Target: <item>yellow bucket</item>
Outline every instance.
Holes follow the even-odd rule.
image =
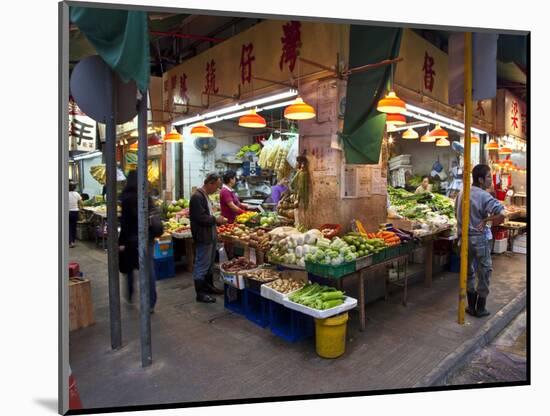
[[[318,355],[324,358],[336,358],[344,354],[346,342],[346,332],[348,317],[348,312],[333,317],[322,319],[315,319],[316,329],[316,351]]]

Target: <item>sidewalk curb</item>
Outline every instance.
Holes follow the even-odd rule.
[[[454,351],[447,356],[431,371],[419,382],[412,387],[427,387],[439,385],[445,385],[446,379],[451,373],[467,361],[470,355],[482,348],[492,341],[526,306],[526,290],[523,290],[508,304],[500,310],[483,325],[473,338],[465,342]]]

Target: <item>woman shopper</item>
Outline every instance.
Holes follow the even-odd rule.
[[[193,276],[196,293],[196,300],[199,302],[211,303],[217,301],[209,294],[223,294],[223,290],[216,288],[213,282],[213,266],[215,261],[217,240],[216,225],[221,225],[227,223],[227,220],[222,216],[216,218],[213,214],[213,209],[209,196],[217,191],[221,184],[220,176],[216,173],[211,173],[206,178],[202,187],[197,189],[191,197],[190,201],[189,212],[192,236],[195,246],[195,259],[193,272]]]
[[[503,205],[487,191],[492,185],[491,168],[487,165],[480,164],[475,166],[472,172],[473,183],[470,196],[470,214],[468,230],[468,261],[467,294],[468,305],[466,312],[472,316],[481,317],[487,316],[491,313],[486,309],[486,300],[489,293],[489,287],[492,270],[491,248],[490,241],[492,239],[491,230],[487,223],[491,221],[493,225],[497,225],[503,221],[505,210]],[[456,202],[457,223],[459,242],[463,244],[461,240],[462,206],[463,191],[459,193]],[[476,271],[477,273],[477,286],[476,283]]]
[[[421,183],[417,188],[415,191],[415,194],[421,194],[425,193],[432,192],[432,186],[429,181],[429,177],[428,176],[424,176]]]
[[[133,170],[129,172],[126,180],[126,184],[120,196],[121,210],[119,244],[119,268],[120,272],[126,274],[127,279],[125,299],[132,304],[132,300],[134,285],[134,270],[139,270],[139,261],[138,246],[139,242],[138,233],[138,198],[137,171]],[[156,284],[156,279],[153,260],[154,240],[155,236],[149,232],[148,245],[148,255],[146,261],[149,268],[150,290],[150,312],[154,314],[154,309],[157,301]],[[148,198],[150,214],[155,209],[154,205],[150,197]]]
[[[76,232],[80,209],[82,208],[82,198],[76,190],[76,184],[71,182],[69,184],[69,247],[75,247]]]
[[[238,197],[233,190],[236,184],[236,173],[232,170],[228,170],[223,176],[223,185],[220,194],[220,207],[222,216],[226,218],[229,224],[233,223],[238,215],[248,210],[248,205],[241,203]]]

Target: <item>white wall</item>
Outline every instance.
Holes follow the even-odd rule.
[[[422,143],[419,139],[411,140],[402,139],[402,138],[398,136],[394,138],[393,148],[395,151],[396,155],[405,154],[411,155],[411,164],[413,167],[413,175],[429,175],[432,170],[433,164],[437,161],[439,156],[439,161],[443,166],[447,174],[449,174],[451,166],[451,161],[456,159],[457,154],[449,147],[439,147],[435,146],[435,143]]]
[[[184,198],[190,198],[192,188],[201,186],[206,175],[215,170],[215,161],[221,158],[225,153],[232,155],[236,154],[242,146],[247,145],[252,143],[252,134],[245,131],[241,128],[231,130],[222,128],[219,123],[210,126],[214,131],[215,136],[218,137],[217,142],[216,149],[205,156],[198,150],[194,147],[194,139],[189,133],[189,129],[184,129],[183,134],[184,138],[183,151],[184,191]]]

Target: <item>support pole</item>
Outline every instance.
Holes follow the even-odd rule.
[[[458,312],[458,323],[464,325],[465,309],[465,305],[468,265],[468,229],[470,221],[470,196],[471,148],[471,136],[472,108],[473,104],[472,99],[472,32],[465,32],[464,47],[464,127],[465,132],[464,155],[463,186],[463,193],[461,210],[462,214],[461,233],[461,253],[460,276],[460,286]]]
[[[146,367],[152,364],[151,333],[150,302],[151,293],[150,292],[150,263],[152,254],[149,249],[148,238],[149,213],[148,198],[147,161],[147,91],[144,92],[139,102],[138,113],[138,158],[137,169],[138,191],[138,243],[139,265],[140,305],[140,325],[141,353],[142,367]]]
[[[105,153],[106,169],[107,225],[108,235],[107,239],[109,298],[111,340],[112,349],[118,349],[122,346],[121,335],[120,287],[119,282],[118,249],[118,220],[117,215],[116,174],[116,118],[117,98],[115,78],[116,74],[110,69],[106,73],[106,80],[107,96],[112,98],[108,102],[111,107],[108,112],[109,116],[106,122],[106,138]]]

